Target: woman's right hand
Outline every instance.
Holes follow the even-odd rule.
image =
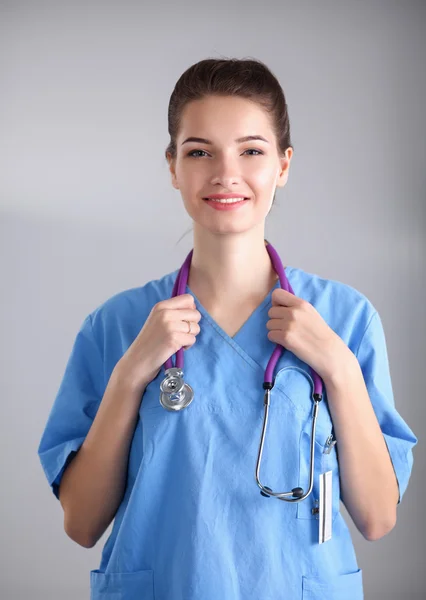
[[[184,294],[161,301],[154,305],[144,325],[134,341],[116,365],[120,379],[128,384],[135,390],[144,389],[158,374],[163,364],[182,347],[186,350],[193,345],[200,330],[198,323],[201,318],[201,314],[196,308],[194,297],[190,294]],[[188,333],[188,324],[184,321],[189,321],[191,325],[191,333]]]

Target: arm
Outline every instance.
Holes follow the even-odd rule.
[[[329,406],[337,441],[342,498],[343,502],[359,531],[370,541],[376,540],[387,534],[396,525],[396,508],[399,498],[397,481],[390,456],[378,421],[368,394],[361,369],[357,359],[346,345],[346,350],[339,353],[341,361],[339,367],[323,378],[326,387]]]
[[[64,528],[68,536],[74,541],[87,548],[93,547],[112,521],[123,497],[127,475],[127,465],[130,445],[137,419],[141,399],[146,387],[135,389],[122,378],[118,362],[107,386],[96,416],[83,444],[64,472],[60,486],[59,498],[64,511]]]
[[[268,312],[270,319],[267,323],[269,340],[284,346],[312,368],[323,380],[327,393],[329,407],[338,444],[342,499],[356,526],[368,540],[378,539],[390,531],[396,523],[396,508],[408,484],[413,461],[412,447],[417,443],[417,438],[395,409],[385,337],[381,320],[378,313],[370,303],[368,307],[369,319],[364,329],[355,355],[344,341],[327,323],[312,304],[283,289],[275,289],[272,294],[273,307]]]

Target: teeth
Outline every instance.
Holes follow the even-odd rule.
[[[218,199],[208,198],[209,201],[212,201],[222,203],[230,203],[228,204],[239,202],[244,200],[244,196],[239,198],[220,199]]]

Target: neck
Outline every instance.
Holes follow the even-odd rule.
[[[237,304],[251,298],[262,298],[270,291],[278,279],[266,247],[263,228],[233,235],[215,234],[194,227],[194,247],[188,282],[188,286],[203,304],[203,300],[211,305],[226,302]]]

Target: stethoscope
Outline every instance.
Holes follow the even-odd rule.
[[[256,466],[255,476],[257,484],[261,490],[261,495],[268,497],[273,496],[281,500],[289,502],[299,502],[307,498],[313,490],[315,436],[317,415],[322,397],[323,385],[320,376],[310,367],[312,378],[304,371],[296,367],[286,367],[286,369],[294,368],[304,373],[311,380],[313,389],[312,397],[314,405],[313,407],[312,424],[310,443],[310,472],[309,487],[307,493],[300,487],[293,488],[290,492],[274,492],[268,487],[261,484],[259,477],[260,467],[269,412],[271,390],[274,386],[273,377],[275,367],[284,349],[281,345],[277,344],[268,362],[264,377],[263,389],[265,390],[264,401],[264,419]],[[165,377],[160,386],[160,403],[167,411],[179,411],[185,408],[192,402],[194,395],[193,388],[183,380],[183,351],[181,347],[176,354],[176,366],[173,367],[171,356],[164,364],[165,372]],[[172,297],[185,293],[193,251],[191,250],[177,275],[172,292]],[[294,294],[293,290],[287,278],[281,261],[276,251],[268,241],[266,247],[271,259],[274,268],[279,277],[281,288]]]

